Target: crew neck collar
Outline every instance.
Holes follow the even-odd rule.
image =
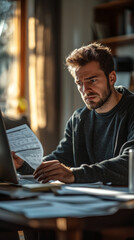
[[[103,113],[98,113],[94,110],[93,110],[95,114],[96,117],[99,118],[105,118],[103,117],[108,118],[112,116],[110,115],[113,115],[116,111],[117,113],[117,111],[120,107],[122,104],[122,103],[124,100],[126,93],[125,88],[119,89],[121,88],[116,88],[116,90],[120,92],[121,94],[122,92],[122,96],[120,100],[110,111]]]

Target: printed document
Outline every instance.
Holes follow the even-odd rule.
[[[11,151],[14,151],[16,154],[18,156],[25,160],[31,167],[35,169],[36,168],[41,164],[43,156],[43,148],[38,138],[28,126],[29,125],[24,124],[17,127],[10,129],[6,131]]]
[[[79,202],[75,197],[74,201],[72,195],[72,201],[68,200],[65,196],[66,201],[64,200],[63,202],[59,201],[59,196],[55,197],[55,199],[51,200],[51,196],[45,199],[45,193],[44,198],[40,199],[21,200],[17,201],[13,200],[14,201],[8,201],[0,202],[0,208],[2,208],[19,214],[23,214],[25,216],[30,219],[35,218],[39,219],[44,218],[65,217],[76,217],[97,216],[101,216],[114,214],[119,208],[121,204],[117,201],[105,201],[99,198],[93,199],[89,196],[88,202],[85,196],[81,196],[81,202]]]

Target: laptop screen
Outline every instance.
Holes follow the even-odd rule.
[[[12,157],[8,141],[5,129],[5,127],[1,111],[0,109],[0,181],[5,182],[9,182],[17,184],[18,182],[17,174]]]

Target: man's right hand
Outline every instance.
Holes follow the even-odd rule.
[[[43,183],[49,182],[51,180],[58,180],[65,183],[73,183],[75,182],[75,178],[73,173],[71,169],[63,164],[58,161],[60,160],[49,160],[51,161],[46,161],[41,163],[37,169],[35,170],[33,174],[36,180],[41,181]]]
[[[12,152],[12,155],[16,169],[20,168],[23,164],[24,162],[24,160],[19,157],[14,153],[16,152]]]

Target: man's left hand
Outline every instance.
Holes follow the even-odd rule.
[[[12,152],[12,155],[16,169],[20,168],[23,164],[24,162],[24,160],[19,157],[14,153],[16,152]]]

